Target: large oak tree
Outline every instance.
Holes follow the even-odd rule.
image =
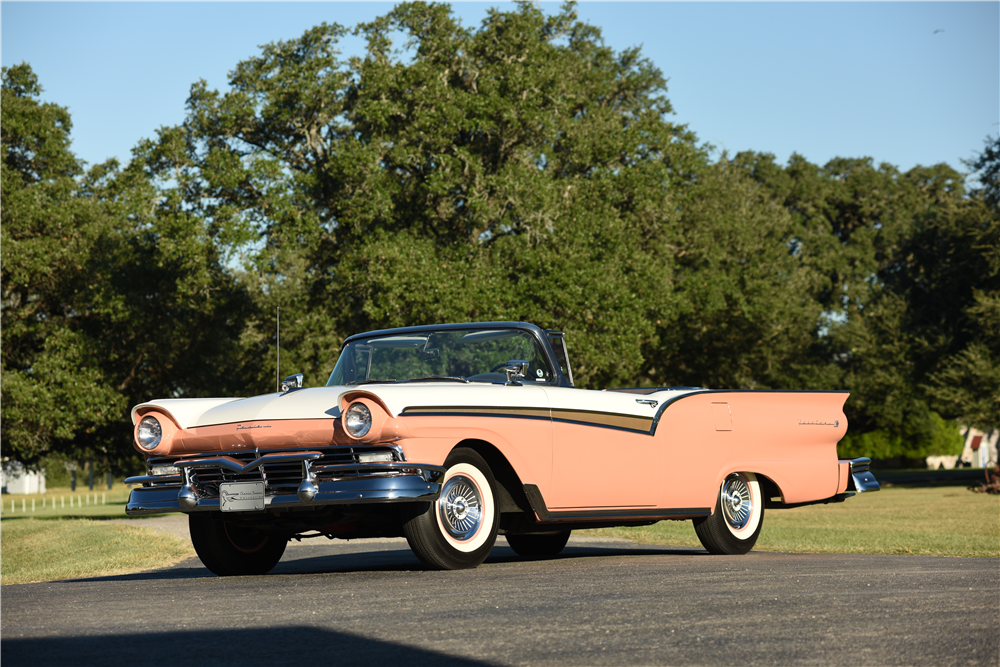
[[[120,169],[114,161],[86,170],[70,151],[70,116],[64,108],[38,100],[42,89],[28,64],[2,69],[2,205],[0,280],[2,287],[2,409],[4,456],[32,464],[49,453],[94,460],[117,471],[135,464],[130,445],[128,408],[152,397],[207,395],[227,390],[226,358],[240,332],[241,293],[224,274],[216,252],[199,219],[185,212],[181,201],[159,191],[138,167]]]

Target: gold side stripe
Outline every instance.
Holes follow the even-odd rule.
[[[652,417],[645,417],[608,413],[559,409],[552,410],[536,408],[514,407],[466,407],[437,406],[433,407],[407,407],[402,411],[402,416],[475,414],[482,415],[500,415],[510,417],[549,418],[559,421],[566,421],[598,426],[627,429],[644,432],[649,432],[653,421]]]
[[[590,424],[643,431],[649,431],[652,423],[652,417],[639,417],[627,415],[566,410],[552,410],[552,419],[557,420],[580,422]]]

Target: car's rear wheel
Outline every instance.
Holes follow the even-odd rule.
[[[744,554],[751,550],[757,540],[761,530],[764,511],[764,505],[759,483],[754,473],[744,472],[736,472],[727,476],[720,488],[714,513],[708,517],[694,520],[695,530],[704,548],[713,554]]]
[[[563,550],[572,532],[567,530],[555,533],[541,534],[505,535],[506,539],[510,547],[519,555],[525,557],[536,557],[555,556]]]
[[[209,570],[219,576],[258,575],[267,573],[278,563],[287,545],[287,538],[229,522],[216,513],[194,513],[189,515],[189,529],[193,545],[200,559]]]
[[[446,470],[439,499],[434,502],[411,506],[404,520],[404,533],[413,552],[429,568],[446,570],[474,568],[484,561],[493,548],[497,535],[499,517],[495,501],[496,495],[494,478],[485,460],[476,451],[466,448],[457,448],[449,456],[445,463]]]

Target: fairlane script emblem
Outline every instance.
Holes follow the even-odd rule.
[[[236,430],[247,430],[252,429],[271,428],[271,425],[256,425],[250,426],[238,425]]]
[[[821,421],[804,421],[800,419],[798,421],[798,425],[802,426],[809,425],[828,426],[839,427],[839,420],[833,422]]]

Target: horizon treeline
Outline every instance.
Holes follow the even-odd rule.
[[[32,465],[51,455],[90,460],[115,473],[136,468],[128,409],[154,397],[248,396],[274,390],[276,309],[281,308],[281,376],[303,371],[308,386],[324,384],[346,336],[364,330],[440,322],[521,320],[565,331],[577,387],[682,386],[754,389],[848,389],[849,434],[839,446],[841,455],[909,459],[960,451],[959,425],[995,428],[1000,409],[1000,141],[990,137],[966,175],[945,164],[901,170],[866,158],[839,158],[818,166],[795,154],[784,166],[766,152],[714,156],[685,125],[673,124],[664,75],[637,48],[616,52],[604,45],[598,28],[578,21],[572,3],[548,16],[526,1],[510,11],[492,10],[479,28],[462,27],[446,5],[401,4],[384,16],[351,29],[324,23],[235,64],[227,93],[192,85],[185,121],[138,142],[127,165],[113,160],[86,169],[71,151],[71,118],[66,108],[39,100],[43,88],[28,63],[2,68],[2,456]],[[337,42],[352,31],[367,40],[365,53],[342,60]]]

